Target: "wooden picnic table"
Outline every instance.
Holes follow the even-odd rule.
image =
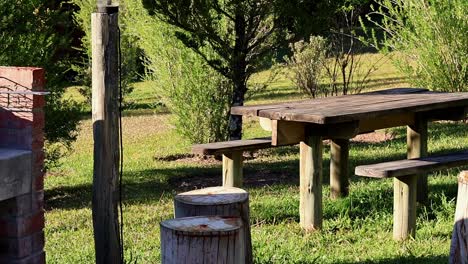
[[[401,126],[407,126],[407,157],[412,159],[427,156],[427,122],[434,120],[459,120],[465,118],[468,105],[468,93],[436,93],[418,89],[408,90],[395,88],[392,92],[382,93],[378,92],[287,102],[260,105],[231,107],[231,114],[235,115],[254,116],[260,117],[261,126],[272,132],[272,145],[278,146],[300,143],[300,218],[301,226],[307,230],[321,229],[322,223],[322,157],[323,139],[331,139],[330,179],[331,197],[347,196],[349,183],[348,176],[348,162],[349,140],[359,134],[386,128]],[[427,177],[419,177],[418,188],[418,201],[424,201],[427,197]]]

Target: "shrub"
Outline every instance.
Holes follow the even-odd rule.
[[[399,56],[393,56],[396,66],[409,77],[413,85],[428,88],[434,90],[455,92],[466,91],[468,86],[468,39],[466,35],[468,31],[468,1],[462,0],[379,0],[368,19],[384,31],[384,37],[381,41],[373,37],[374,45],[383,52],[397,51]],[[369,31],[363,26],[364,30],[375,37],[375,31]]]
[[[155,86],[154,90],[160,94],[164,102],[173,114],[173,121],[178,132],[192,143],[202,143],[226,140],[229,135],[229,128],[228,124],[229,118],[230,100],[232,93],[232,84],[209,66],[196,54],[192,50],[187,48],[174,37],[173,27],[147,15],[145,11],[135,13],[133,27],[138,33],[140,46],[144,52],[146,60],[147,77]]]
[[[290,45],[293,54],[289,57],[285,58],[286,63],[293,74],[288,76],[300,90],[307,93],[314,98],[321,92],[319,80],[323,73],[325,62],[326,64],[327,41],[322,37],[311,36],[308,42],[300,41]]]
[[[68,22],[71,16],[69,6],[65,4],[58,4],[62,1],[27,0],[18,5],[18,1],[0,0],[0,65],[13,66],[32,66],[41,67],[46,70],[47,90],[51,93],[46,97],[47,103],[45,108],[46,120],[45,133],[47,162],[54,163],[64,153],[55,151],[53,156],[49,147],[57,143],[66,147],[75,139],[78,122],[80,118],[80,107],[76,102],[62,99],[65,89],[68,84],[66,78],[70,65],[68,54],[73,30],[72,25]]]

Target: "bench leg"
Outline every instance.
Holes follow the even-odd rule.
[[[417,182],[417,175],[409,175],[411,176],[400,177],[394,178],[394,212],[393,235],[394,240],[405,240],[410,236],[415,238],[416,222],[416,204]]]
[[[346,197],[349,193],[348,163],[349,157],[349,139],[332,139],[330,146],[331,151],[330,164],[330,198],[335,199],[341,197]]]
[[[222,158],[223,162],[223,186],[228,187],[242,187],[243,181],[243,151],[237,151],[235,152],[223,154]]]
[[[427,155],[427,121],[424,117],[416,116],[415,120],[415,124],[407,127],[407,159],[426,157]],[[418,175],[418,180],[417,201],[420,203],[426,203],[428,199],[428,191],[427,174]]]
[[[305,141],[300,143],[300,226],[307,231],[310,231],[322,228],[322,151],[323,145],[321,136],[308,136]]]

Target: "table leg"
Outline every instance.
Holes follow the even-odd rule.
[[[341,197],[345,197],[348,195],[349,191],[348,166],[349,154],[349,139],[332,139],[330,146],[331,151],[330,164],[330,198],[335,199]]]
[[[242,187],[243,183],[243,155],[242,151],[235,151],[237,152],[227,153],[223,154],[223,173],[222,177],[223,181],[223,186],[228,187]]]
[[[405,240],[410,236],[415,238],[416,222],[416,201],[417,179],[417,175],[409,175],[411,176],[400,177],[394,178],[394,213],[393,236],[394,240]]]
[[[416,116],[414,125],[407,126],[407,159],[418,158],[427,156],[427,121],[424,117]],[[417,200],[419,203],[423,203],[427,202],[428,198],[427,174],[420,174],[418,175],[417,192]]]
[[[308,136],[304,141],[300,143],[300,221],[301,227],[308,231],[316,230],[322,228],[322,151],[323,145],[321,136]]]

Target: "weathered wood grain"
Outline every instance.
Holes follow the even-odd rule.
[[[323,215],[322,202],[322,177],[323,173],[322,164],[322,152],[323,144],[321,136],[308,136],[305,141],[300,143],[300,226],[307,231],[317,230],[322,228]]]
[[[117,204],[118,198],[118,188],[117,183],[119,168],[118,101],[118,42],[119,38],[118,27],[118,13],[93,13],[91,17],[92,31],[92,106],[94,149],[94,167],[92,201],[92,210],[96,258],[96,263],[121,263],[119,232],[120,228],[118,218]]]
[[[416,204],[417,182],[417,177],[418,176],[414,175],[407,176],[394,178],[394,210],[393,214],[394,218],[393,229],[393,238],[396,240],[404,240],[410,237],[415,237],[416,233]]]
[[[427,156],[427,140],[428,136],[427,119],[421,115],[416,115],[414,124],[407,127],[407,158],[409,159],[425,157]],[[428,188],[427,175],[421,172],[418,176],[417,201],[421,203],[426,203],[428,199]]]
[[[216,264],[220,263],[229,264],[241,264],[245,263],[245,241],[242,229],[243,224],[241,219],[237,217],[203,216],[198,216],[194,217],[187,217],[168,220],[161,222],[160,226],[161,248],[161,264],[197,263]]]
[[[243,151],[234,151],[229,153],[224,153],[222,156],[223,165],[222,167],[223,171],[222,174],[223,186],[230,187],[242,187],[243,183]]]
[[[458,152],[460,153],[455,153],[431,156],[415,159],[400,160],[368,165],[363,165],[355,167],[355,175],[377,178],[387,178],[404,176],[425,173],[433,171],[468,165],[468,152]]]
[[[464,171],[459,174],[458,180],[458,191],[456,205],[455,218],[450,249],[449,264],[468,264],[468,198],[468,171]]]
[[[221,216],[233,216],[240,217],[243,222],[243,229],[245,241],[244,250],[246,258],[245,263],[253,263],[250,229],[249,196],[245,190],[233,187],[210,187],[208,188],[200,189],[179,194],[174,197],[175,218],[198,216],[208,216],[212,215]]]
[[[231,114],[236,115],[254,116],[258,116],[258,112],[261,110],[279,108],[293,104],[306,105],[317,102],[317,101],[330,102],[334,100],[340,100],[340,98],[347,98],[354,95],[345,95],[347,96],[342,96],[323,98],[295,101],[279,103],[271,104],[266,104],[246,106],[231,107]],[[393,88],[384,90],[362,93],[363,94],[397,94],[418,93],[425,92],[429,90],[422,88]]]

